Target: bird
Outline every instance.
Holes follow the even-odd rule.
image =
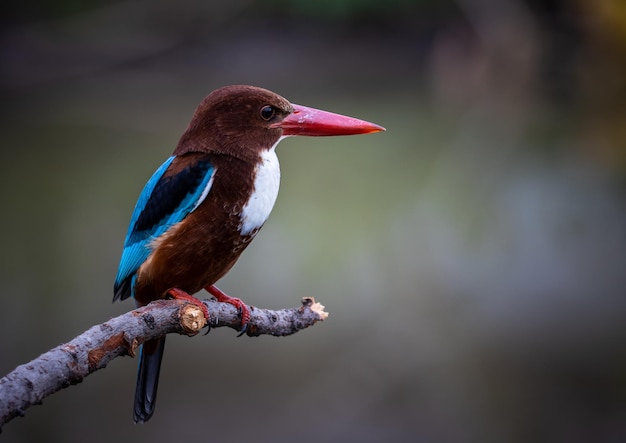
[[[280,179],[280,169],[275,150],[279,142],[288,136],[326,136],[364,134],[385,131],[383,127],[366,121],[295,104],[267,89],[244,85],[232,85],[216,89],[202,100],[172,154],[154,173],[141,191],[131,216],[114,285],[113,302],[133,297],[137,308],[156,300],[171,297],[190,301],[201,308],[208,322],[209,314],[205,305],[193,295],[205,288],[217,301],[229,303],[237,307],[241,316],[241,330],[245,330],[250,314],[249,308],[238,298],[229,296],[214,286],[230,269],[267,220],[278,195]],[[155,409],[159,376],[165,341],[164,337],[147,341],[141,346],[134,402],[134,423],[144,423],[150,419]]]

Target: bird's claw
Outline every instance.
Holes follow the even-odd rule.
[[[238,337],[244,334],[247,330],[247,325],[251,318],[250,310],[246,304],[240,299],[235,297],[232,297],[228,295],[215,286],[212,285],[206,288],[209,293],[215,297],[218,302],[222,302],[227,303],[233,305],[237,309],[238,313],[241,317],[241,327]]]
[[[248,323],[244,323],[241,328],[237,337],[240,337],[246,333],[248,329]]]
[[[207,331],[202,335],[205,336],[209,334],[209,333],[212,329],[210,322],[211,321],[207,321],[207,325],[206,323]]]

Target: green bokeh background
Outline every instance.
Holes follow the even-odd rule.
[[[421,441],[470,442],[614,442],[626,440],[626,129],[626,8],[617,0],[305,1],[104,1],[7,2],[0,37],[1,81],[0,246],[0,374],[132,307],[132,303],[111,304],[113,282],[130,213],[145,180],[171,152],[197,104],[211,90],[226,84],[252,84],[272,89],[296,103],[359,117],[386,126],[387,133],[356,137],[284,140],[278,149],[283,185],[270,221],[219,287],[257,307],[297,306],[302,296],[315,296],[330,312],[329,320],[289,338],[236,338],[233,330],[217,329],[204,338],[169,337],[156,414],[146,426],[131,423],[136,359],[120,358],[79,385],[55,394],[5,426],[1,439],[6,442],[256,441],[260,442]]]

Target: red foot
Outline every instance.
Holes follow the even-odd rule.
[[[167,291],[173,298],[187,301],[201,309],[207,321],[207,324],[210,324],[210,317],[208,309],[204,303],[197,298],[180,289],[176,288],[172,288]]]
[[[236,307],[241,313],[242,321],[242,325],[241,330],[243,333],[246,329],[247,323],[250,321],[251,317],[250,311],[247,305],[240,299],[235,297],[231,297],[225,293],[215,286],[212,285],[205,288],[207,291],[217,299],[217,301],[222,302],[228,303]]]

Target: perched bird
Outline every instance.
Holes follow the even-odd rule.
[[[248,308],[241,300],[227,295],[213,285],[228,272],[269,216],[279,191],[280,171],[275,148],[284,137],[297,135],[322,136],[361,134],[384,131],[380,126],[357,119],[289,103],[286,99],[268,90],[250,86],[228,86],[213,91],[199,105],[172,155],[156,171],[148,181],[139,197],[131,217],[114,286],[114,301],[134,297],[137,306],[144,306],[154,300],[169,297],[188,299],[198,305],[209,319],[206,306],[191,295],[204,288],[219,301],[233,304],[241,311],[243,329],[250,317]],[[163,337],[143,344],[141,352],[135,396],[134,422],[146,422],[154,412],[159,374],[165,341]]]

